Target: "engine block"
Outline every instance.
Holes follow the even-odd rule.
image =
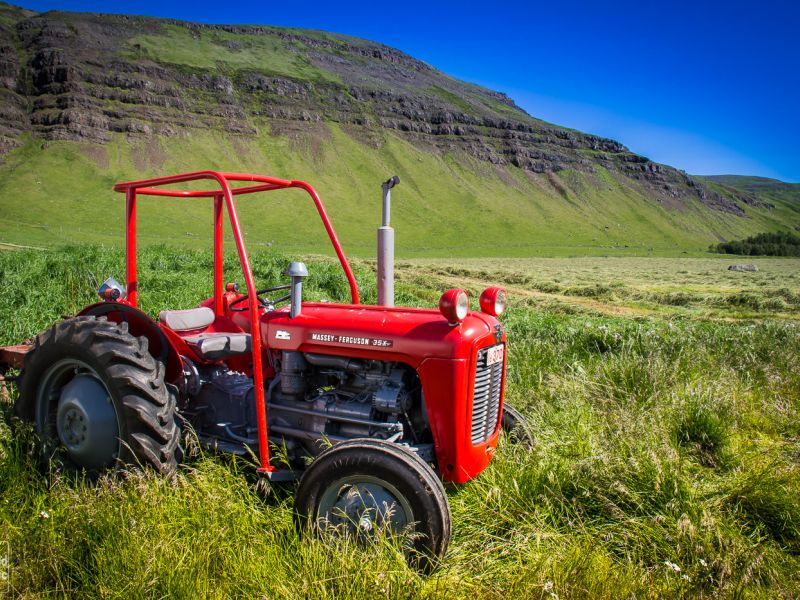
[[[290,460],[316,455],[329,444],[355,438],[377,438],[419,447],[426,457],[432,455],[432,445],[428,443],[429,434],[416,371],[399,363],[365,360],[339,356],[283,351],[277,363],[278,375],[270,381],[265,394],[270,440],[288,451]],[[203,441],[229,450],[238,445],[241,454],[257,445],[257,426],[253,382],[247,375],[228,370],[222,366],[198,367],[191,365],[187,371],[197,378],[185,387],[195,390],[187,415]]]

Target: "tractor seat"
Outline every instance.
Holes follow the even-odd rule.
[[[206,328],[214,322],[215,318],[214,311],[207,307],[192,308],[194,309],[181,310],[161,311],[159,315],[159,319],[161,323],[174,331],[188,331],[202,329]]]
[[[199,358],[209,361],[231,358],[251,352],[251,335],[246,333],[215,332],[183,337],[183,339],[192,350]]]

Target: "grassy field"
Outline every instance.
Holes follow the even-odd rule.
[[[412,260],[399,265],[398,301],[433,306],[444,286],[464,285],[474,292],[489,283],[505,283],[511,291],[512,307],[503,319],[510,339],[507,399],[528,415],[537,437],[532,452],[503,442],[490,468],[470,484],[448,490],[454,521],[454,542],[440,570],[426,578],[409,570],[388,541],[366,548],[299,539],[291,524],[291,487],[275,489],[267,499],[257,493],[251,465],[197,454],[186,463],[174,483],[147,474],[102,481],[94,488],[36,472],[30,436],[6,414],[0,421],[0,561],[4,541],[10,542],[11,596],[350,598],[637,598],[670,597],[792,598],[800,596],[800,348],[798,260],[758,260],[759,273],[728,273],[729,259],[582,258],[510,260]],[[92,300],[94,286],[108,275],[123,276],[120,252],[88,247],[63,250],[0,252],[0,344],[23,340]],[[141,298],[147,311],[190,306],[210,289],[210,256],[193,251],[155,247],[141,253]],[[344,299],[346,284],[329,258],[309,259],[308,297]],[[253,258],[258,282],[276,283],[288,258],[262,249]],[[360,261],[354,266],[367,303],[375,300],[372,264]],[[228,271],[234,279],[237,264],[230,260]]]
[[[777,258],[772,259],[745,257],[707,258],[576,257],[490,260],[468,258],[455,261],[424,259],[400,262],[400,277],[414,278],[421,271],[443,285],[460,285],[479,295],[487,280],[502,283],[516,296],[518,304],[534,308],[576,312],[586,310],[606,314],[629,316],[659,315],[663,316],[708,317],[723,319],[759,318],[800,319],[800,260]],[[755,272],[728,271],[729,266],[741,263],[754,264],[759,270]]]

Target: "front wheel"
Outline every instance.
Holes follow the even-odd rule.
[[[519,444],[527,448],[533,448],[534,444],[534,439],[533,432],[525,416],[516,409],[508,404],[504,402],[501,424],[501,428],[508,436],[511,441]]]
[[[432,570],[445,553],[450,540],[451,516],[444,487],[432,469],[414,453],[396,444],[374,439],[353,439],[338,444],[321,453],[303,475],[295,499],[295,519],[300,529],[320,532],[329,531],[367,540],[380,531],[402,536],[408,557],[413,565],[424,571]]]

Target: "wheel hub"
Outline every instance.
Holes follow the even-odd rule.
[[[330,486],[323,495],[320,503],[319,518],[322,526],[343,527],[352,533],[368,536],[379,530],[401,531],[414,521],[408,501],[390,484],[377,478],[366,476],[358,476],[343,479]]]
[[[87,469],[99,469],[108,465],[117,457],[119,430],[116,413],[113,403],[104,385],[92,374],[78,374],[62,389],[57,406],[56,427],[59,439],[75,463]]]
[[[69,407],[62,417],[61,436],[62,442],[70,449],[74,451],[79,450],[81,446],[85,444],[87,432],[86,418],[83,412],[74,407]]]

